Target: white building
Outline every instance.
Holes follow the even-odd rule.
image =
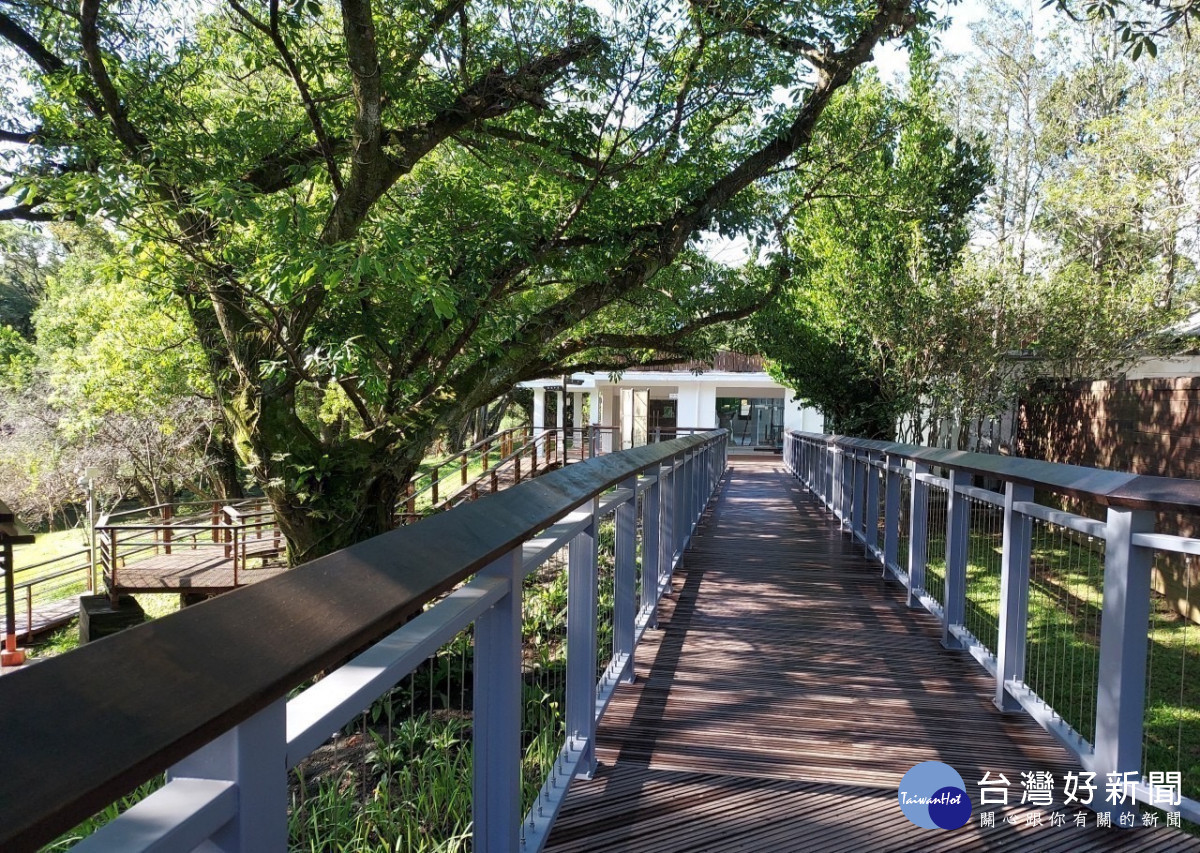
[[[817,410],[799,405],[791,391],[773,380],[764,370],[760,358],[721,352],[712,365],[692,363],[649,369],[632,369],[615,376],[605,373],[577,373],[566,379],[567,407],[557,403],[563,396],[563,379],[522,383],[534,391],[533,422],[534,430],[569,427],[577,430],[588,424],[600,427],[600,448],[604,452],[699,430],[721,427],[730,429],[733,449],[764,450],[780,448],[784,429],[822,432],[823,418]],[[547,423],[547,396],[556,399],[554,421]]]

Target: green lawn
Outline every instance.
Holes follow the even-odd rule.
[[[87,544],[86,531],[81,528],[38,534],[35,543],[28,545],[14,546],[15,581],[19,583],[45,574],[63,569],[73,565],[75,561],[61,561],[54,564],[33,569],[28,568],[41,563],[74,554],[79,557],[79,562],[85,561]]]
[[[1104,567],[1102,546],[1057,526],[1036,523],[1030,570],[1031,576],[1026,644],[1025,682],[1069,724],[1089,741],[1094,741]],[[1155,594],[1150,622],[1143,773],[1181,771],[1184,795],[1200,799],[1200,628],[1171,609],[1163,597]],[[975,637],[995,655],[998,635],[1001,535],[994,525],[973,525],[969,548],[966,624]],[[944,539],[930,541],[926,580],[926,590],[944,588]]]

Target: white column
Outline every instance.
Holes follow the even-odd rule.
[[[619,425],[619,388],[606,388],[598,391],[601,400],[599,421],[602,426],[610,427]],[[614,446],[612,430],[606,430],[601,433],[600,450],[604,453],[612,452]]]
[[[559,390],[556,394],[558,403],[556,407],[556,426],[560,431],[564,426],[565,402],[565,395]]]
[[[698,422],[698,412],[700,400],[700,392],[696,383],[682,383],[678,386],[677,399],[677,426],[683,428],[699,427],[705,425]]]
[[[583,410],[583,392],[577,391],[571,391],[572,401],[572,413],[571,426],[577,430],[583,425],[582,408]]]
[[[697,421],[696,426],[706,428],[714,428],[718,427],[717,404],[717,388],[715,383],[706,382],[699,384],[697,406]]]
[[[533,389],[534,393],[532,424],[535,431],[541,430],[545,428],[545,392],[543,388],[538,387]]]

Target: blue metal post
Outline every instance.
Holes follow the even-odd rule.
[[[1035,489],[1031,486],[1007,482],[1005,494],[1001,585],[996,682],[994,704],[1003,711],[1017,711],[1021,706],[1008,692],[1006,688],[1009,682],[1024,682],[1030,556],[1032,532],[1032,519],[1016,511],[1014,505],[1019,502],[1033,501]]]
[[[628,655],[628,662],[621,674],[621,681],[632,681],[633,675],[632,659],[634,650],[636,607],[636,524],[637,480],[636,476],[622,482],[618,488],[630,490],[630,498],[615,508],[614,589],[614,656]]]
[[[921,606],[918,593],[924,591],[925,570],[927,558],[928,484],[919,479],[920,475],[929,474],[929,466],[918,462],[914,464],[910,495],[910,514],[908,607],[917,608]]]
[[[576,774],[590,779],[595,770],[595,751],[594,746],[596,691],[597,555],[596,516],[599,502],[593,499],[591,523],[569,543],[568,572],[566,734],[587,744]]]
[[[879,520],[879,486],[880,474],[879,469],[875,467],[876,455],[869,450],[864,468],[866,479],[864,517],[864,531],[865,543],[869,552],[878,552],[879,548],[878,536]]]
[[[865,546],[866,542],[864,529],[866,484],[868,467],[865,459],[861,456],[859,450],[854,450],[849,456],[851,463],[851,515],[850,526],[852,538],[861,540]]]
[[[519,847],[521,755],[521,698],[522,552],[518,547],[485,569],[509,580],[509,592],[477,618],[475,625],[473,760],[473,849],[482,853],[514,853]]]
[[[168,779],[189,778],[233,781],[236,785],[238,805],[236,817],[214,834],[211,840],[223,853],[257,853],[261,851],[282,851],[286,849],[288,836],[287,812],[288,806],[286,760],[286,700],[280,699],[173,766],[168,772]]]
[[[841,449],[840,454],[841,458],[838,465],[837,480],[839,488],[839,499],[840,517],[843,527],[852,527],[852,514],[854,498],[854,458],[851,452]]]
[[[886,575],[890,567],[898,567],[898,558],[901,488],[903,473],[894,468],[895,463],[889,458],[885,458],[886,471],[885,478],[885,524],[884,547],[884,575]]]
[[[668,576],[674,571],[675,515],[676,486],[675,457],[664,461],[662,472],[663,479],[661,497],[661,506],[662,524],[660,528],[660,560],[659,565],[660,579]]]
[[[1096,714],[1095,769],[1101,779],[1109,773],[1141,773],[1153,551],[1133,543],[1134,534],[1153,532],[1155,519],[1154,511],[1108,508],[1107,523]],[[1104,803],[1113,818],[1113,826],[1120,825],[1118,814],[1137,812],[1132,802],[1117,804]],[[1129,779],[1145,782],[1137,774]]]
[[[689,487],[689,467],[686,463],[688,456],[684,453],[675,458],[676,466],[674,478],[673,493],[674,520],[673,525],[674,538],[673,543],[673,553],[678,556],[676,565],[682,565],[685,545],[689,534],[687,514]]]
[[[966,573],[970,528],[970,508],[966,497],[958,492],[958,487],[971,486],[973,478],[968,473],[952,469],[949,474],[946,542],[946,577],[945,588],[943,646],[949,649],[962,649],[964,644],[952,632],[952,626],[962,626],[965,619]]]
[[[654,466],[645,473],[655,478],[654,482],[647,487],[642,497],[642,609],[651,607],[648,627],[657,628],[657,598],[658,588],[661,577],[661,540],[660,531],[662,520],[660,507],[662,486],[661,466]]]

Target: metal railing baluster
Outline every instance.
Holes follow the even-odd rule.
[[[629,659],[621,675],[621,681],[629,682],[633,680],[633,655],[635,640],[635,624],[637,604],[635,600],[637,543],[636,538],[637,476],[622,481],[618,488],[629,490],[629,498],[618,506],[615,511],[614,623],[614,657],[625,656]]]
[[[567,735],[581,744],[584,751],[577,766],[576,776],[591,778],[595,770],[595,743],[596,666],[597,574],[597,502],[594,498],[591,505],[591,520],[587,527],[573,538],[569,545],[568,570],[566,710]]]
[[[168,783],[175,779],[202,779],[233,782],[236,786],[236,817],[214,832],[211,839],[217,848],[228,853],[248,853],[286,849],[288,833],[287,814],[287,775],[283,772],[286,762],[286,700],[279,699],[175,765],[167,773]]]
[[[1107,512],[1103,605],[1100,628],[1099,674],[1096,710],[1095,769],[1102,780],[1109,774],[1133,773],[1136,781],[1142,766],[1148,636],[1153,550],[1133,544],[1133,535],[1154,532],[1155,512],[1110,507]],[[1106,801],[1104,805],[1116,827],[1122,813],[1137,813],[1133,802],[1117,805]]]
[[[517,548],[498,560],[488,570],[509,580],[508,592],[475,620],[474,701],[474,733],[472,814],[474,831],[473,848],[478,853],[514,853],[519,847],[519,827],[521,804],[521,729],[522,589],[523,571],[522,550]]]
[[[919,596],[924,590],[927,553],[929,486],[919,477],[929,473],[929,466],[922,463],[914,463],[910,497],[908,581],[908,606],[912,608],[922,607]]]
[[[965,619],[965,606],[967,571],[967,560],[970,529],[969,505],[966,496],[958,492],[959,486],[972,486],[971,474],[953,468],[949,474],[947,497],[946,561],[943,618],[943,647],[956,650],[964,648],[964,643],[954,634],[954,628],[963,626]]]
[[[1033,525],[1030,517],[1019,512],[1014,507],[1014,503],[1033,500],[1034,487],[1011,482],[1006,483],[1002,548],[1002,565],[995,695],[994,702],[1003,711],[1017,710],[1020,706],[1007,688],[1009,683],[1024,682],[1025,650],[1027,628],[1030,549]]]

